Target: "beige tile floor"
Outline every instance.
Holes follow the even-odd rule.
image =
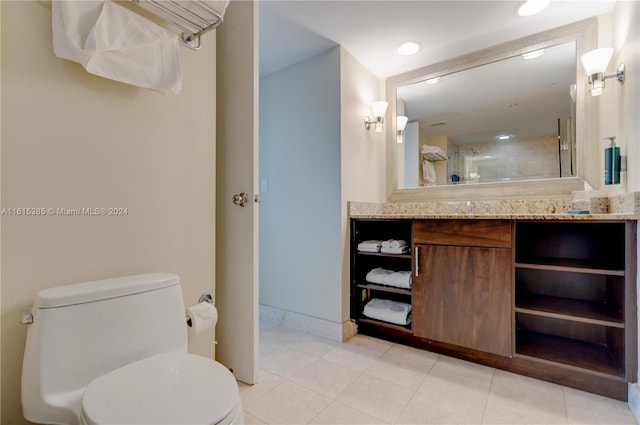
[[[266,322],[260,322],[260,382],[253,386],[240,384],[240,393],[244,409],[246,423],[253,424],[564,424],[637,424],[626,403],[530,378],[365,336],[358,335],[343,344]]]

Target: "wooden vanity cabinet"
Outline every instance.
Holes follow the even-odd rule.
[[[628,383],[637,380],[638,343],[637,334],[637,221],[568,219],[560,220],[513,220],[466,218],[459,219],[352,220],[352,316],[358,325],[358,332],[394,341],[621,400],[628,400]],[[403,301],[412,305],[412,323],[403,327],[368,319],[362,313],[363,305],[373,297]],[[413,271],[411,290],[395,290],[367,283],[363,277],[372,267],[386,267]],[[399,256],[359,253],[353,248],[362,240],[400,237],[412,242],[411,254]]]
[[[414,336],[503,356],[512,356],[512,279],[511,222],[507,220],[416,220],[414,224],[414,235],[413,324]]]

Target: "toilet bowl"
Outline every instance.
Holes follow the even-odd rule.
[[[47,289],[36,294],[26,341],[22,375],[22,401],[24,417],[31,422],[52,424],[115,425],[243,424],[244,419],[237,384],[231,372],[221,364],[208,358],[188,353],[184,305],[178,275],[166,273],[151,273],[82,283]]]
[[[157,355],[128,365],[96,378],[88,385],[83,396],[80,425],[133,424],[226,424],[236,424],[244,422],[238,391],[230,391],[237,385],[229,371],[220,364],[200,356],[178,353],[168,353]]]

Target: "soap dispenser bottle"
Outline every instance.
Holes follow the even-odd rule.
[[[616,184],[620,184],[620,148],[615,145],[615,137],[608,137],[603,140],[610,140],[610,145],[605,150],[604,179],[605,185]]]

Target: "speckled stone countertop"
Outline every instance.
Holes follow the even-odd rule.
[[[574,200],[568,198],[546,199],[510,200],[476,200],[464,202],[458,201],[447,202],[443,201],[409,202],[395,203],[391,202],[385,203],[348,202],[348,213],[351,218],[397,218],[420,219],[510,219],[533,220],[638,220],[640,216],[640,193],[636,192],[610,198],[594,197],[586,200],[590,214],[571,214],[566,212],[574,207]]]

